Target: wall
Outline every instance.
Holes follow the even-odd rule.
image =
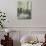
[[[17,17],[17,10],[16,12],[17,8],[16,10],[17,5],[17,1],[16,3],[17,0],[0,0],[0,9],[2,9],[2,11],[5,11],[7,16],[8,21],[5,26],[8,27],[46,27],[46,0],[32,0],[32,19],[30,20],[18,20]]]
[[[29,33],[31,31],[46,31],[46,0],[32,0],[32,19],[30,20],[18,20],[17,17],[17,10],[16,12],[17,8],[16,10],[17,5],[17,1],[16,3],[17,0],[0,0],[0,9],[5,12],[6,12],[7,17],[8,21],[9,22],[5,23],[6,25],[4,26],[8,27],[8,30],[10,28],[13,32],[13,29],[16,31],[24,31],[24,32],[27,31],[27,32],[26,32],[26,35],[27,34],[29,30]],[[22,32],[20,33],[24,34],[25,34],[25,33]],[[23,27],[24,27],[26,28],[21,28]],[[18,28],[16,28],[17,26]],[[14,28],[12,28],[12,27],[13,27]],[[28,28],[27,29],[27,27],[28,27]],[[31,28],[30,29],[30,27],[31,27]],[[20,28],[19,28],[19,27],[20,27]],[[45,32],[45,33],[46,33],[46,32]]]

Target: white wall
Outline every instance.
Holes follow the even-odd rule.
[[[44,33],[46,33],[46,4],[46,0],[32,0],[32,19],[30,20],[18,20],[17,17],[17,10],[16,12],[17,8],[16,10],[17,5],[17,1],[16,3],[17,0],[0,0],[0,8],[1,10],[6,12],[7,17],[8,21],[6,24],[6,27],[12,27],[14,28],[9,28],[7,29],[11,29],[12,32],[13,30],[16,31],[22,31],[20,33],[22,34],[20,35],[27,34],[29,31],[29,35],[31,31],[45,31]],[[30,28],[21,28],[23,27],[32,27]],[[16,33],[16,35],[18,39],[18,35]],[[20,28],[15,28],[17,27],[22,27]],[[36,32],[36,33],[37,33],[38,32]]]
[[[17,1],[16,3],[17,0],[0,0],[0,9],[1,9],[6,12],[6,13],[8,20],[7,24],[5,25],[8,27],[26,27],[24,26],[29,27],[46,27],[46,0],[32,0],[32,19],[30,20],[18,20],[17,17],[17,10],[16,12],[17,8],[16,10],[17,5]]]

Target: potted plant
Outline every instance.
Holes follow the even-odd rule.
[[[0,11],[0,27],[3,28],[4,27],[4,23],[6,19],[6,16],[4,12]]]

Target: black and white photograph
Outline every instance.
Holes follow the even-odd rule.
[[[31,19],[32,13],[32,1],[30,0],[18,0],[17,5],[17,15],[18,19]]]

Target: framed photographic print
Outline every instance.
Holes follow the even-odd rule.
[[[32,1],[30,0],[18,0],[17,5],[17,18],[20,19],[31,19],[32,11]]]

